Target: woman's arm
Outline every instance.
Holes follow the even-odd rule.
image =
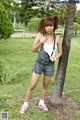
[[[56,56],[55,57],[57,60],[62,54],[62,41],[59,39],[58,38],[57,44],[58,52]]]
[[[57,44],[58,52],[56,56],[54,57],[53,58],[51,55],[50,60],[54,62],[55,61],[62,55],[62,42],[58,37],[57,42]]]
[[[46,40],[46,38],[41,35],[43,34],[39,33],[37,35],[34,43],[32,49],[33,52],[37,52],[39,49],[42,43],[43,44]]]

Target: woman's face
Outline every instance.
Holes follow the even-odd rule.
[[[49,26],[45,26],[45,32],[50,34],[51,33],[53,32],[54,26],[52,25],[47,25]]]

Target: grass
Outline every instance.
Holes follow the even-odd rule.
[[[68,94],[72,94],[71,95],[73,98],[78,100],[79,102],[80,100],[80,96],[77,97],[77,93],[78,95],[80,91],[80,72],[79,74],[80,68],[80,47],[78,43],[79,39],[77,36],[75,39],[75,36],[72,40],[72,43],[70,51],[70,55],[69,56],[67,69],[66,74],[66,78],[64,88],[65,91],[73,90],[74,92]],[[76,92],[75,89],[78,89]]]
[[[32,39],[6,39],[8,40],[1,39],[0,42],[0,63],[1,63],[3,68],[4,68],[1,75],[2,79],[3,77],[4,83],[3,85],[0,77],[0,111],[2,112],[7,111],[9,114],[9,119],[12,120],[52,120],[56,120],[58,119],[57,116],[55,114],[54,116],[47,113],[44,113],[40,111],[36,108],[31,104],[30,105],[30,109],[29,109],[27,114],[25,115],[20,115],[19,112],[21,105],[22,105],[26,90],[29,84],[31,78],[31,74],[33,66],[33,64],[35,60],[37,55],[36,53],[32,53],[32,50],[31,50],[34,40]],[[79,96],[80,90],[80,67],[80,47],[78,44],[79,36],[75,37],[73,37],[72,42],[69,58],[68,63],[66,74],[66,77],[64,87],[65,96],[71,97],[75,102],[80,102],[80,94]],[[35,90],[34,90],[32,98],[39,96],[39,95],[41,91],[42,81],[42,76],[41,78]],[[54,83],[54,76],[49,86],[48,93],[49,94],[52,92]],[[79,115],[80,111],[78,111],[74,113],[77,115],[76,120],[79,120],[80,116]],[[59,119],[60,120],[67,120],[65,119]],[[75,119],[70,119],[72,120],[76,119],[74,118]],[[70,120],[69,118],[68,120]],[[5,84],[6,83],[8,84]]]

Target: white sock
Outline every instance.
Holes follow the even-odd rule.
[[[28,102],[24,102],[24,105],[28,107]]]
[[[39,105],[40,104],[44,104],[44,100],[40,99]]]

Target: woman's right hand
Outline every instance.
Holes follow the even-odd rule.
[[[40,40],[41,45],[42,44],[46,42],[46,37],[44,36],[42,36]]]
[[[37,35],[34,43],[32,49],[33,52],[37,52],[39,49],[42,43],[43,44],[45,41],[46,43],[46,37],[44,36],[40,33],[37,34]]]

